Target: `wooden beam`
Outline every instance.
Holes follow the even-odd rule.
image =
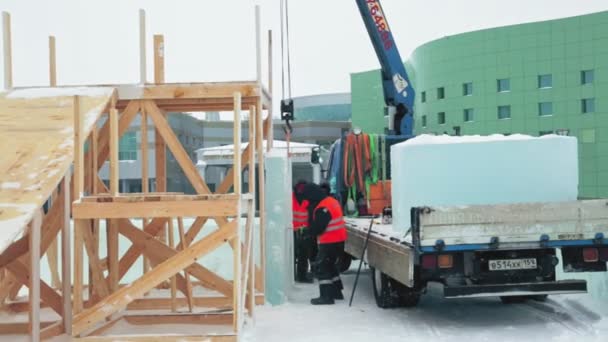
[[[165,66],[164,65],[165,52],[164,45],[164,35],[154,35],[154,84],[162,84],[165,82],[164,75]]]
[[[167,161],[166,157],[167,151],[167,147],[164,139],[158,127],[157,128],[155,122],[155,160],[156,164],[155,167],[156,183],[156,192],[167,192],[167,181],[166,177],[167,173],[166,166]],[[164,120],[167,117],[161,113]]]
[[[73,341],[78,342],[107,342],[124,341],[126,340],[130,342],[237,342],[237,335],[174,335],[164,336],[142,335],[106,335],[104,336],[92,336],[80,338],[74,338]]]
[[[95,239],[91,230],[91,220],[83,220],[83,224],[79,225],[78,229],[82,229],[85,245],[88,255],[89,265],[89,269],[91,273],[93,282],[90,285],[94,288],[96,293],[101,297],[104,298],[108,296],[110,292],[108,285],[104,278],[99,259],[98,251],[95,245]]]
[[[86,310],[74,317],[74,321],[72,335],[78,335],[90,328],[95,324],[118,311],[127,307],[128,303],[139,297],[173,275],[193,264],[197,262],[198,259],[214,250],[237,234],[236,228],[236,224],[230,224],[224,226],[212,233],[202,240],[195,242],[191,246],[168,259],[143,276],[133,282],[131,286],[122,288],[104,299],[92,307]]]
[[[68,171],[65,176],[61,186],[61,193],[63,197],[63,220],[61,237],[62,235],[62,284],[63,306],[63,311],[62,320],[64,332],[69,335],[71,334],[72,318],[72,303],[71,294],[72,290],[71,283],[71,238],[70,236],[71,228],[70,224],[71,220],[70,213],[71,209],[70,200],[70,171]]]
[[[145,101],[145,107],[147,112],[154,122],[156,128],[173,154],[184,173],[194,188],[198,193],[210,193],[209,189],[201,177],[192,161],[182,145],[181,144],[158,107],[151,101]],[[175,216],[189,216],[176,214]],[[198,212],[202,214],[207,212]],[[199,216],[197,215],[189,215],[192,216]]]
[[[73,313],[77,314],[83,310],[83,293],[84,259],[84,243],[83,230],[88,228],[85,220],[81,220],[73,219],[74,231],[74,264],[73,295]]]
[[[137,325],[171,324],[185,324],[208,325],[222,325],[231,324],[233,317],[232,313],[207,313],[185,314],[178,313],[180,314],[128,314],[124,316],[125,321],[130,324]]]
[[[12,70],[12,58],[11,35],[11,25],[10,14],[7,12],[2,12],[3,20],[3,45],[4,67],[4,89],[10,89],[13,87]]]
[[[108,218],[112,219],[119,218],[144,217],[173,217],[177,216],[194,217],[202,213],[209,215],[221,217],[232,216],[237,214],[235,207],[239,200],[227,199],[220,200],[167,201],[151,202],[110,202],[106,203],[102,202],[95,203],[89,202],[77,202],[73,204],[73,216],[75,219],[94,218]]]
[[[111,108],[109,117],[110,125],[110,166],[109,164],[110,172],[110,192],[113,196],[117,196],[119,192],[119,165],[118,152],[119,144],[118,117],[118,113],[115,108]]]
[[[243,297],[250,317],[253,317],[255,302],[255,291],[254,287],[255,281],[255,272],[254,249],[253,238],[255,214],[255,178],[256,174],[255,165],[255,148],[250,150],[248,167],[249,171],[249,177],[248,182],[250,186],[249,192],[252,196],[252,200],[248,201],[247,208],[246,239],[245,246],[247,247],[245,267],[246,269],[244,273],[246,276],[243,282],[244,293],[249,294]],[[256,128],[256,118],[257,114],[255,106],[250,106],[249,136],[249,146],[255,146]]]
[[[92,185],[91,183],[92,191],[93,196],[99,192],[98,185],[96,179],[98,176],[98,172],[99,168],[98,165],[99,143],[99,130],[96,123],[92,128],[91,136],[90,155],[89,159],[92,159],[92,169],[90,170],[92,179]]]
[[[80,110],[81,104],[80,96],[73,96],[74,128],[74,194],[72,197],[73,200],[78,200],[83,196],[84,188],[84,119]]]
[[[58,295],[56,291],[42,280],[37,281],[38,293],[38,306],[41,300],[46,303],[56,312],[61,315],[63,313],[62,302],[62,298]],[[21,283],[26,284],[27,287],[31,289],[34,278],[31,274],[31,266],[18,260],[8,265],[7,268]],[[32,313],[31,302],[29,312]],[[29,291],[33,294],[34,291]]]
[[[98,171],[103,166],[105,161],[107,160],[110,154],[109,150],[110,132],[110,123],[108,119],[99,132],[99,137],[98,164],[97,162]],[[127,131],[134,118],[135,118],[140,109],[139,105],[140,101],[130,101],[126,107],[122,112],[119,119],[119,127],[118,132],[119,138]]]
[[[55,87],[57,85],[56,78],[56,52],[55,37],[53,36],[49,36],[49,83],[51,87]]]
[[[40,333],[40,337],[41,341],[47,340],[56,336],[58,336],[65,332],[64,331],[64,330],[62,321],[58,321],[43,328]]]
[[[122,315],[121,317],[116,317],[110,320],[105,322],[98,328],[87,334],[90,336],[96,336],[101,335],[111,328],[123,319]]]
[[[40,303],[41,299],[40,294],[41,289],[40,284],[40,261],[41,255],[40,251],[41,237],[42,213],[41,209],[36,211],[32,220],[29,238],[30,260],[30,274],[28,288],[29,286],[29,301],[30,305],[29,318],[30,325],[29,328],[29,335],[33,341],[40,341]]]
[[[189,310],[191,312],[193,312],[193,305],[194,307],[193,300],[192,285],[190,281],[189,273],[188,272],[184,272],[184,276],[186,281],[187,291],[187,292],[186,296],[188,300]],[[184,232],[183,219],[182,217],[178,217],[178,228],[181,241],[181,247],[183,251],[185,249],[189,246],[186,244],[186,240]]]
[[[141,108],[141,142],[140,140],[142,171],[142,191],[144,194],[149,192],[149,184],[148,161],[148,138],[147,115],[144,106],[140,106]]]
[[[171,297],[171,311],[176,313],[177,309],[177,299],[176,301],[177,290],[176,275],[171,278],[171,287],[170,291]],[[173,218],[170,218],[168,222],[168,240],[170,248],[175,248],[174,237],[174,227]],[[187,302],[190,303],[190,301]]]
[[[149,84],[142,86],[141,84],[137,85],[117,85],[119,100],[147,100],[170,99],[189,99],[212,98],[231,98],[234,92],[239,92],[245,97],[260,97],[263,91],[258,87],[257,82],[223,82],[221,83],[197,83],[167,84],[169,83],[155,85]]]
[[[186,241],[186,245],[188,245],[193,241],[204,226],[205,222],[207,221],[207,217],[197,217],[188,230],[185,235]]]
[[[115,220],[106,220],[109,222],[109,226],[105,227],[107,228],[108,266],[108,280],[111,292],[115,292],[118,288],[119,278],[119,235],[118,222]]]
[[[150,259],[159,263],[180,253],[154,238],[154,236],[131,225],[124,224],[120,226],[120,230],[121,234],[128,238],[136,246],[140,246],[144,252]],[[201,281],[201,285],[205,287],[219,292],[227,296],[232,296],[232,284],[209,270],[200,264],[193,264],[185,270]],[[235,225],[231,221],[225,225]],[[222,229],[224,225],[219,228]],[[169,224],[172,224],[170,220]]]
[[[147,68],[146,61],[146,25],[145,10],[139,8],[139,55],[140,59],[139,63],[140,71],[140,83],[145,84],[147,80],[146,73]]]
[[[28,334],[29,326],[29,322],[2,322],[0,325],[0,335],[21,335]],[[42,321],[40,324],[41,328],[47,327],[55,323],[54,321]]]

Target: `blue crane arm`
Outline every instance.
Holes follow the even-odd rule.
[[[398,123],[395,127],[399,135],[413,135],[413,111],[415,92],[408,76],[385,15],[379,0],[356,0],[357,4],[381,66],[382,82],[385,102],[388,108],[394,108]]]

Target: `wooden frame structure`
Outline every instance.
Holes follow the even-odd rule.
[[[3,309],[19,312],[28,311],[29,323],[0,323],[0,333],[28,333],[34,341],[66,333],[81,340],[104,341],[121,339],[111,333],[112,327],[121,320],[133,325],[164,324],[227,325],[227,330],[192,335],[188,330],[180,336],[172,332],[172,337],[129,336],[129,340],[182,340],[235,341],[243,325],[245,314],[253,317],[255,305],[264,302],[264,172],[255,173],[256,158],[261,171],[264,166],[263,138],[269,139],[268,149],[272,146],[272,98],[269,90],[262,85],[260,15],[256,6],[257,80],[240,82],[164,84],[164,39],[162,35],[154,35],[154,83],[147,83],[145,71],[145,12],[140,11],[140,84],[95,86],[110,89],[111,96],[93,125],[85,114],[83,98],[77,95],[72,97],[73,121],[73,173],[68,170],[57,189],[48,195],[51,204],[45,215],[38,209],[21,238],[0,253],[1,284],[0,299]],[[233,111],[234,164],[223,183],[212,193],[169,124],[168,113],[186,111]],[[138,115],[142,118],[142,137],[147,137],[148,119],[153,122],[156,183],[155,193],[148,190],[148,141],[142,139],[142,194],[123,194],[119,192],[118,141]],[[226,279],[203,266],[198,260],[226,243],[232,250],[233,278]],[[166,163],[169,150],[197,193],[193,195],[167,192]],[[254,256],[255,205],[256,191],[259,195],[261,263],[256,264]],[[57,89],[55,63],[55,37],[49,37],[49,75],[51,88]],[[128,284],[122,280],[139,258],[145,258],[147,266],[140,277]],[[241,110],[249,113],[249,145],[241,154]],[[40,279],[40,254],[47,256],[53,280],[51,286]],[[250,186],[249,193],[243,193],[241,176],[245,168],[249,170],[249,184],[255,184],[255,176],[259,178],[259,189]],[[48,307],[62,319],[41,322],[40,310]],[[109,164],[110,181],[107,186],[97,174],[105,162]],[[15,298],[24,284],[29,288],[29,299],[26,303]],[[204,235],[200,234],[207,221],[215,221],[217,229]],[[119,237],[127,239],[131,244],[125,253],[120,254]],[[4,34],[10,36],[10,17],[4,12]],[[89,286],[84,285],[85,252],[88,258]],[[106,233],[107,251],[101,251],[100,236]],[[61,242],[61,278],[58,265],[58,241]],[[7,89],[13,88],[10,71],[4,83]],[[73,219],[73,253],[71,247],[70,218]],[[185,228],[184,218],[193,218],[193,223]],[[10,55],[10,40],[4,51]],[[153,290],[155,296],[145,296]],[[135,222],[143,222],[140,229]]]

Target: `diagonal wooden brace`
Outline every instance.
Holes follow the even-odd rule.
[[[198,259],[214,250],[237,234],[236,227],[236,222],[231,222],[218,230],[210,234],[205,238],[192,244],[191,246],[168,259],[133,282],[130,286],[124,287],[113,293],[92,307],[87,309],[74,317],[72,335],[77,336],[89,329],[106,318],[127,307],[129,303],[138,298],[141,298],[144,294],[172,276],[196,262]]]

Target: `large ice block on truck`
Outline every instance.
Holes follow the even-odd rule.
[[[448,206],[560,201],[576,200],[578,191],[578,172],[577,141],[574,137],[551,135],[536,137],[521,135],[462,136],[462,137],[422,135],[391,147],[392,204],[394,230],[405,231],[410,227],[410,208],[420,206]]]

